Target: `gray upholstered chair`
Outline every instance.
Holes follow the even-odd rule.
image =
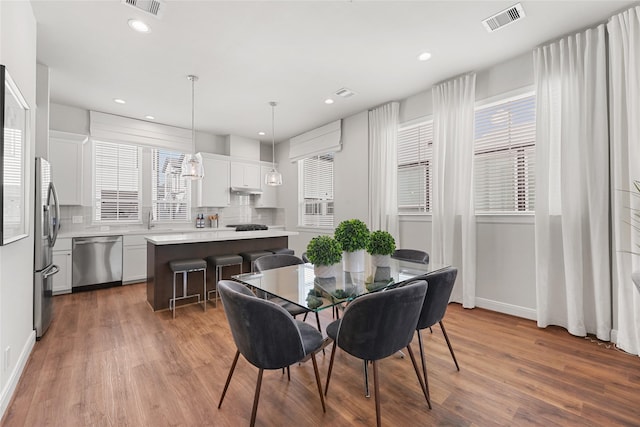
[[[429,262],[429,257],[428,253],[420,250],[410,249],[398,249],[392,254],[392,258],[404,261],[408,261],[417,263],[428,264]]]
[[[301,259],[293,255],[285,254],[274,254],[263,256],[255,260],[255,267],[258,272],[293,265],[299,265],[304,263]],[[310,310],[277,297],[271,298],[269,299],[286,309],[294,318],[298,315],[304,314],[303,321],[306,321],[307,316],[311,310]],[[318,313],[315,312],[318,330],[321,331],[321,327]]]
[[[310,263],[310,261],[307,256],[307,254],[308,253],[304,252],[301,257],[301,259],[302,259],[304,263]]]
[[[429,393],[427,372],[424,354],[424,349],[422,341],[421,330],[429,328],[439,322],[439,324],[458,372],[460,369],[449,339],[442,321],[446,311],[452,291],[457,275],[457,268],[450,267],[424,277],[428,282],[428,288],[424,302],[416,328],[417,332],[423,372],[427,394]]]
[[[265,369],[269,370],[280,369],[301,361],[309,355],[312,359],[316,381],[323,411],[326,411],[315,354],[322,346],[322,334],[309,325],[294,319],[281,307],[269,301],[255,297],[243,284],[222,279],[218,285],[223,305],[237,349],[218,406],[220,408],[228,388],[240,354],[250,363],[259,369],[251,418],[251,427],[255,424],[256,415],[263,373]]]
[[[378,368],[377,361],[391,355],[406,347],[425,398],[429,402],[428,396],[413,353],[410,346],[415,330],[423,303],[427,288],[426,281],[420,281],[409,285],[387,291],[368,294],[357,298],[348,305],[341,320],[337,320],[328,325],[326,331],[328,336],[334,340],[325,389],[327,393],[337,346],[357,358],[372,362],[373,370],[375,401],[377,426],[381,425],[379,388],[378,381]]]

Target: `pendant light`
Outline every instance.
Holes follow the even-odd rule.
[[[275,135],[274,124],[275,108],[278,103],[273,101],[268,103],[272,108],[272,168],[265,176],[265,184],[272,186],[277,186],[282,185],[282,174],[276,170],[275,163]]]
[[[194,75],[188,75],[187,77],[191,82],[191,102],[192,100],[191,110],[192,146],[192,154],[185,154],[182,164],[181,171],[181,177],[193,180],[203,179],[204,175],[203,161],[200,153],[195,153],[196,149],[195,144],[195,127],[194,123],[195,111],[195,101],[194,103],[195,94],[194,87],[198,77]]]

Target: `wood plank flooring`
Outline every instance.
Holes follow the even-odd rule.
[[[216,409],[235,349],[221,303],[205,312],[197,304],[178,309],[175,321],[168,312],[153,312],[147,303],[144,283],[115,288],[55,297],[55,320],[43,339],[37,342],[1,426],[248,426],[258,370],[241,357],[221,410]],[[380,362],[382,422],[388,426],[418,426],[435,425],[464,426],[640,426],[640,358],[583,338],[573,337],[561,328],[538,329],[534,322],[479,309],[467,310],[451,303],[444,321],[461,367],[457,373],[440,330],[422,331],[426,349],[433,409],[429,411],[408,358],[391,357]],[[291,368],[291,382],[279,371],[266,371],[256,420],[258,426],[366,426],[375,425],[374,401],[363,396],[362,362],[338,350],[327,400],[327,413],[322,412],[310,361]],[[324,387],[331,349],[327,347],[326,355],[317,355]],[[322,312],[323,327],[331,321],[331,310]],[[412,346],[418,354],[417,337]]]

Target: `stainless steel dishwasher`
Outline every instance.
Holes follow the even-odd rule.
[[[99,236],[94,237],[87,237],[73,238],[72,245],[72,292],[122,285],[123,257],[123,241],[122,236]]]

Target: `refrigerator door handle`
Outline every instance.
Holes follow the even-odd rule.
[[[46,279],[51,276],[56,274],[60,271],[58,266],[56,265],[51,265],[51,266],[47,271],[42,273],[43,280],[44,279]]]
[[[55,216],[52,220],[53,224],[53,234],[50,238],[50,247],[54,246],[57,239],[58,234],[60,227],[60,208],[57,193],[54,186],[53,182],[50,182],[49,189],[48,204],[51,204],[51,196],[53,196],[53,204],[55,212]]]

